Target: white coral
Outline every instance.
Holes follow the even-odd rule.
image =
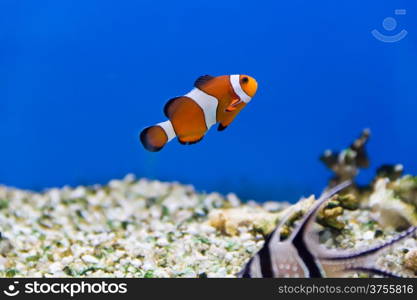
[[[404,202],[400,199],[395,197],[393,190],[387,188],[388,179],[379,179],[375,184],[375,189],[369,199],[369,205],[371,208],[373,213],[373,217],[384,227],[404,228],[410,225],[417,225],[417,220],[415,212],[415,208],[411,205]]]

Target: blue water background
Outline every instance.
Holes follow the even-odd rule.
[[[55,186],[103,183],[131,172],[138,176],[194,184],[199,191],[235,192],[244,199],[295,201],[300,195],[320,192],[330,174],[317,159],[326,148],[340,149],[346,146],[366,127],[371,128],[373,134],[368,148],[372,159],[372,167],[360,176],[361,182],[371,178],[377,166],[383,163],[404,163],[406,173],[417,173],[417,2],[396,0],[378,1],[220,1],[126,1],[27,1],[1,0],[0,8],[0,183],[23,188],[39,190]],[[258,94],[225,132],[217,132],[213,127],[201,143],[191,146],[182,146],[174,140],[160,153],[147,153],[138,142],[138,134],[143,127],[165,120],[161,109],[169,98],[189,92],[196,77],[205,74],[220,75],[238,73],[250,74],[259,81]],[[383,43],[370,34],[374,28],[387,35],[393,35],[404,29],[409,33],[404,39],[395,43]],[[398,27],[390,32],[383,28],[382,21],[387,17],[394,17]],[[394,9],[407,9],[406,15],[394,15]]]

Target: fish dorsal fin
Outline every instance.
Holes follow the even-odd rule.
[[[197,88],[199,88],[206,83],[214,78],[214,76],[208,75],[205,75],[198,77],[194,83],[194,86]]]

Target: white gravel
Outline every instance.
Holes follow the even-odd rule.
[[[263,206],[255,203],[242,204],[235,194],[225,196],[216,193],[206,194],[196,193],[191,186],[142,179],[136,180],[131,174],[120,180],[113,180],[104,186],[51,189],[43,193],[37,193],[0,186],[0,277],[64,277],[68,276],[109,277],[234,277],[250,257],[262,247],[265,233],[273,229],[282,211],[289,204],[277,202],[267,202]],[[326,228],[321,235],[321,239],[328,247],[359,248],[389,237],[395,233],[394,229],[380,227],[366,208],[345,212],[341,219],[346,223],[346,228],[340,234]],[[381,260],[380,264],[398,271],[403,271],[405,251],[417,247],[415,239],[408,239]],[[312,201],[308,199],[296,206],[305,209]],[[377,229],[382,233],[375,238]]]

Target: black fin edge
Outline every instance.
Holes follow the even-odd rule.
[[[224,126],[220,123],[218,126],[217,130],[219,131],[223,131],[229,126]]]
[[[198,77],[194,83],[194,86],[197,88],[201,88],[201,86],[214,78],[214,76],[208,75],[205,75]]]
[[[332,257],[327,257],[319,256],[320,259],[331,260],[331,261],[340,260],[353,259],[377,253],[379,251],[394,245],[397,242],[405,238],[410,236],[416,232],[417,230],[417,226],[413,226],[408,229],[402,233],[398,234],[389,240],[370,248],[360,251],[360,250],[349,254]]]
[[[203,135],[200,139],[190,142],[184,142],[182,141],[178,138],[179,143],[183,145],[192,145],[197,143],[201,141],[204,137]]]
[[[277,235],[277,229],[276,229],[265,237],[264,245],[262,247],[245,265],[241,271],[237,273],[237,277],[244,278],[250,278],[257,277],[252,275],[251,269],[251,265],[255,263],[259,265],[261,276],[263,278],[270,278],[274,277],[271,262],[271,253],[269,247],[270,241],[275,233]],[[279,230],[278,233],[279,235]]]
[[[399,275],[401,274],[396,274],[392,272],[384,270],[378,268],[358,267],[356,268],[349,268],[345,270],[348,271],[352,271],[369,273],[386,277],[397,278],[404,278],[404,276]]]
[[[251,258],[245,265],[243,269],[237,273],[236,272],[236,277],[241,278],[252,278],[250,271],[250,266],[253,262],[253,258]]]
[[[178,96],[173,98],[172,98],[168,100],[168,101],[164,106],[163,110],[164,114],[168,119],[169,117],[168,112],[168,108],[172,103],[172,102],[181,97],[182,96]]]

